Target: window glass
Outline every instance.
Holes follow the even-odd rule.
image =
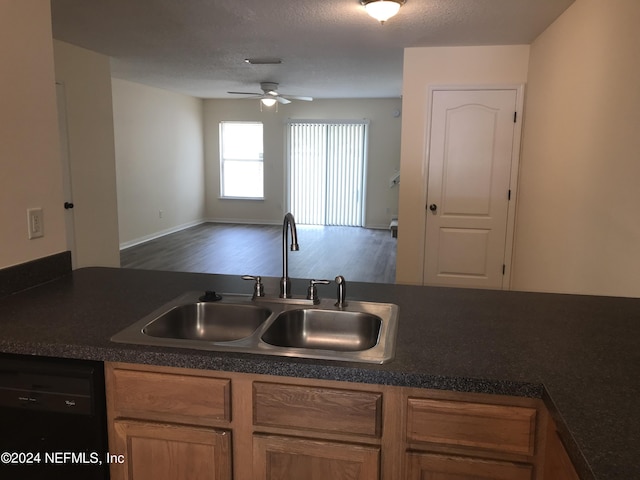
[[[221,122],[220,127],[221,177],[221,197],[264,198],[263,177],[263,123],[249,122]]]

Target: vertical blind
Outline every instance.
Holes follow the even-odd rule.
[[[364,207],[367,121],[358,122],[290,122],[288,130],[289,178],[289,208],[299,224],[318,225],[364,226]]]

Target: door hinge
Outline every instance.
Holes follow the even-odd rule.
[[[511,189],[509,189],[508,192],[508,200],[511,200]]]
[[[517,111],[514,112],[513,122],[516,123],[517,121]]]
[[[507,265],[503,264],[502,269],[502,274],[504,275],[506,271],[506,266]]]

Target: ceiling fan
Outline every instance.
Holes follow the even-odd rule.
[[[289,104],[293,100],[312,101],[314,98],[307,96],[296,96],[281,94],[277,91],[279,84],[274,82],[261,82],[260,87],[264,93],[248,92],[227,92],[228,94],[241,95],[248,95],[248,98],[259,98],[262,104],[268,107],[273,106],[277,102],[281,104]]]

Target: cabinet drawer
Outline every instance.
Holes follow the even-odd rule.
[[[535,408],[483,404],[466,402],[437,400],[417,398],[408,398],[406,435],[408,442],[429,443],[470,447],[494,451],[527,455],[533,455],[536,417]]]
[[[114,368],[112,372],[113,408],[116,416],[171,421],[201,425],[230,421],[230,380],[190,375],[147,372]]]
[[[476,459],[464,457],[409,452],[407,456],[407,480],[440,479],[473,480],[532,480],[533,469],[531,465]]]
[[[279,427],[330,432],[380,437],[381,432],[381,416],[382,394],[377,392],[366,392],[349,390],[257,382],[253,383],[254,425]]]
[[[333,442],[318,440],[294,438],[282,436],[255,435],[253,439],[254,480],[305,480],[309,479],[346,480],[380,480],[380,447]]]

